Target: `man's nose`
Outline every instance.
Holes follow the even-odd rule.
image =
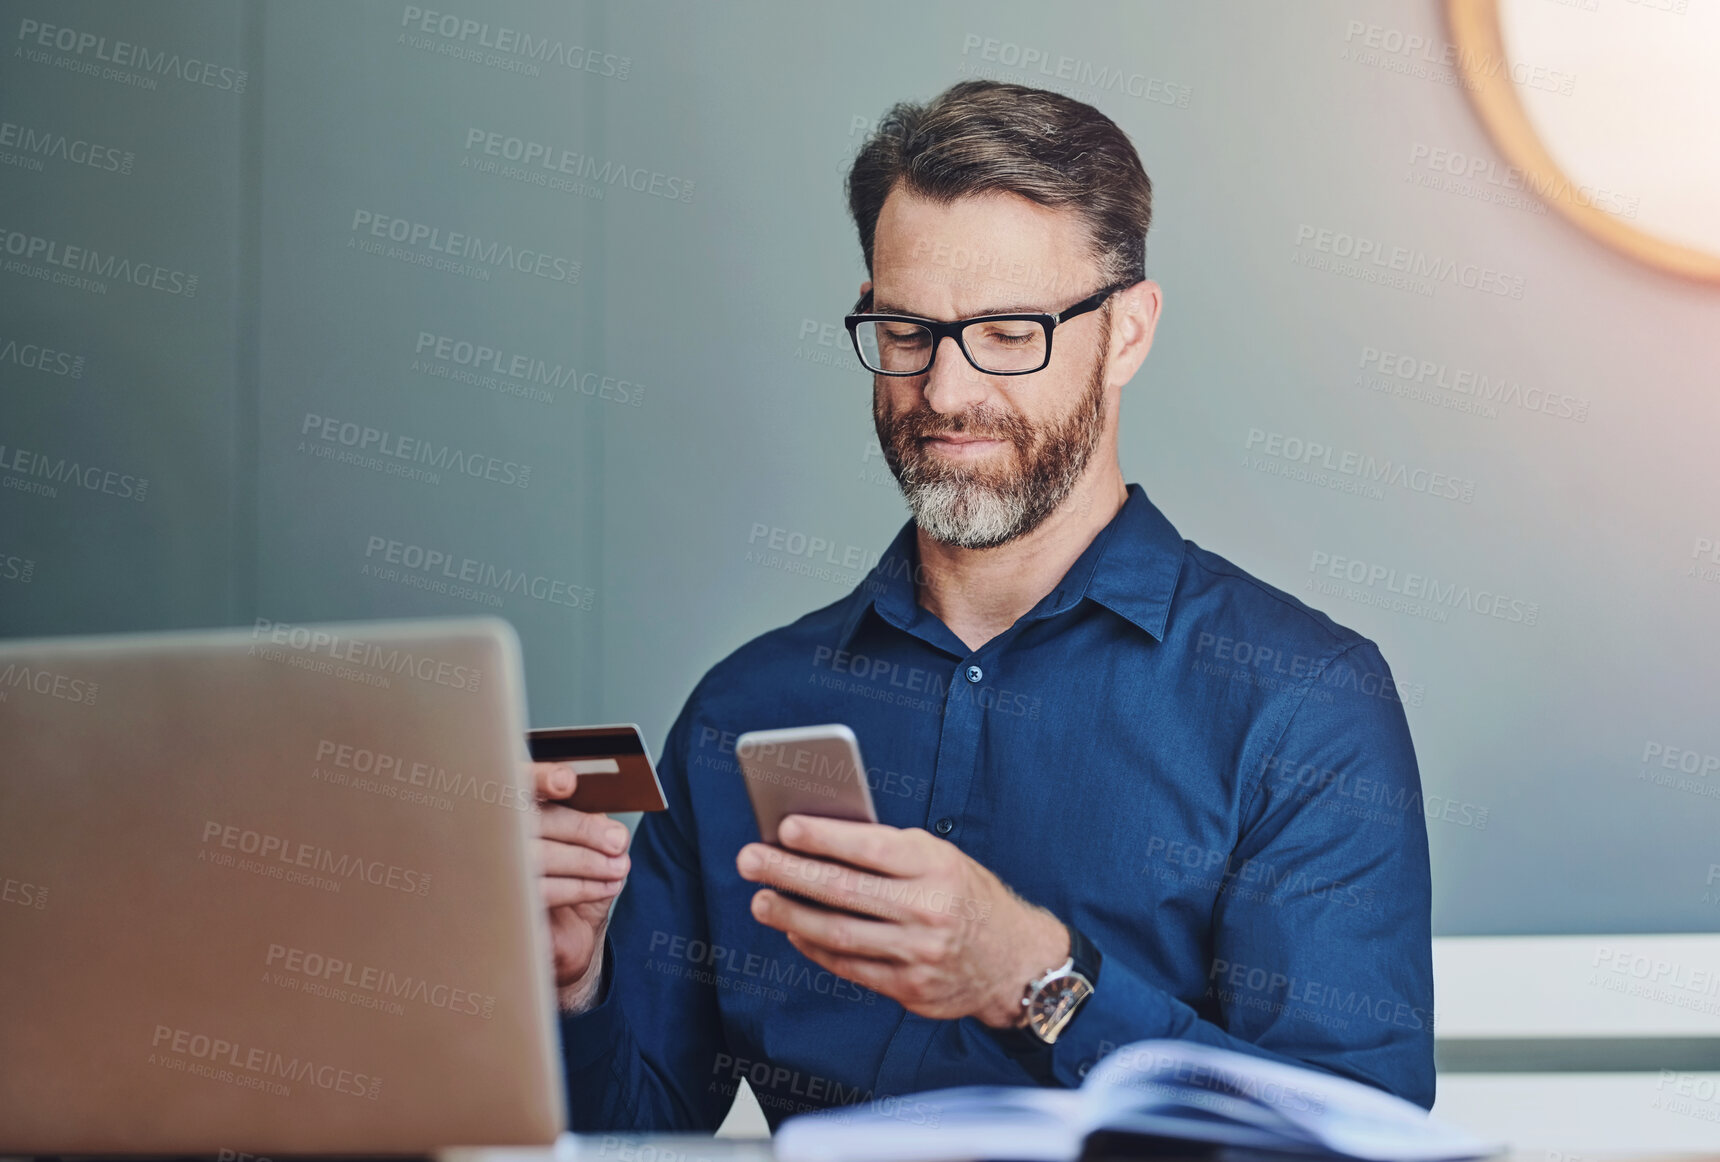
[[[955,414],[965,411],[973,403],[984,400],[987,391],[983,376],[970,364],[954,338],[945,336],[935,349],[933,363],[927,372],[923,392],[929,406],[935,411],[946,414]]]

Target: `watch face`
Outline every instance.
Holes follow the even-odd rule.
[[[1071,972],[1052,979],[1038,990],[1029,1005],[1028,1026],[1038,1038],[1048,1044],[1054,1043],[1081,1004],[1092,992],[1092,985],[1083,975]]]

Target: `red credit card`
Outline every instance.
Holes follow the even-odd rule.
[[[534,729],[527,731],[528,750],[533,761],[567,763],[578,777],[572,797],[555,802],[589,813],[666,810],[667,804],[639,728],[632,724]]]

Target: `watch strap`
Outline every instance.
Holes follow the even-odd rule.
[[[1043,1041],[1024,1025],[1002,1029],[986,1027],[1000,1046],[1029,1067],[1042,1084],[1051,1084],[1047,1063],[1054,1046]],[[1064,922],[1070,941],[1071,968],[1086,978],[1096,991],[1098,986],[1098,976],[1102,963],[1102,955],[1090,939],[1073,924]],[[1034,1059],[1040,1060],[1037,1067],[1028,1063]]]
[[[1102,960],[1102,954],[1089,938],[1074,925],[1065,923],[1070,939],[1070,954],[1073,961],[1073,969],[1087,979],[1097,989]]]

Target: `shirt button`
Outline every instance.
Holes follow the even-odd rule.
[[[934,828],[939,835],[948,835],[954,828],[954,821],[948,817],[942,817],[935,822]]]
[[[983,677],[983,670],[977,665],[970,665],[966,670],[966,677],[970,683],[977,683],[981,681]]]

